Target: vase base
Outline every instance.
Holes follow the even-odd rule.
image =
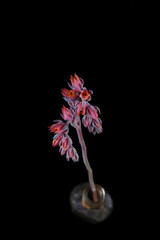
[[[72,212],[82,219],[87,221],[91,223],[96,223],[104,221],[105,219],[109,217],[113,209],[113,202],[111,197],[107,191],[102,188],[104,193],[104,200],[102,204],[96,208],[97,207],[92,207],[86,206],[83,204],[82,197],[84,193],[84,189],[90,185],[87,183],[82,183],[73,188],[70,195],[70,200],[71,208]]]

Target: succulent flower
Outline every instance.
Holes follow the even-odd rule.
[[[63,105],[62,112],[62,116],[64,120],[70,120],[72,117],[72,113],[69,109],[64,106]]]
[[[76,89],[81,90],[83,86],[84,81],[75,74],[74,73],[74,78],[72,75],[70,78],[72,86],[72,88],[78,88]]]
[[[69,149],[68,148],[72,145],[72,141],[70,137],[68,135],[65,137],[63,137],[62,142],[62,149],[63,147],[65,151]]]
[[[79,116],[83,114],[82,122],[84,126],[88,128],[89,132],[91,132],[94,134],[103,132],[102,131],[102,122],[98,115],[100,112],[99,108],[95,106],[92,106],[89,102],[91,99],[91,94],[93,94],[93,90],[87,90],[87,88],[83,87],[84,83],[83,79],[77,76],[77,74],[74,74],[74,76],[70,76],[71,85],[69,82],[68,84],[71,89],[71,90],[64,88],[61,89],[61,92],[65,101],[69,104],[69,108],[68,108],[64,106],[62,108],[62,112],[61,116],[66,122],[60,121],[62,120],[57,120],[57,123],[53,124],[49,127],[50,132],[54,132],[56,134],[53,139],[52,144],[53,147],[60,145],[60,154],[62,155],[66,154],[66,159],[68,160],[72,159],[73,161],[77,161],[80,159],[76,150],[72,145],[72,140],[68,135],[69,128],[69,124],[70,124],[76,128],[76,126],[80,126],[79,120]]]
[[[66,157],[68,161],[71,157],[74,162],[75,162],[79,160],[79,156],[76,150],[72,145],[68,150],[66,156]]]
[[[55,124],[52,124],[49,128],[50,132],[59,133],[59,134],[62,133],[66,132],[68,128],[68,126],[60,120],[59,121],[59,122]]]
[[[87,113],[91,118],[95,119],[99,118],[98,117],[97,109],[95,107],[90,105],[89,107],[88,105],[87,112]]]
[[[64,88],[60,91],[62,91],[62,95],[65,97],[72,99],[77,99],[79,96],[79,92],[76,90],[69,90]]]
[[[80,101],[77,106],[77,114],[78,116],[82,114],[83,115],[87,114],[86,113],[86,109],[88,105],[87,102],[83,101]]]
[[[60,149],[59,150],[61,155],[66,155],[66,159],[69,161],[71,158],[75,162],[79,161],[79,156],[76,149],[72,146],[72,140],[68,134],[69,130],[69,125],[73,126],[77,131],[79,141],[81,146],[83,159],[85,165],[88,172],[90,184],[93,196],[94,201],[98,201],[98,197],[96,192],[96,188],[94,184],[93,177],[90,165],[88,161],[87,156],[86,148],[82,133],[81,126],[81,121],[80,117],[82,114],[82,122],[85,127],[88,128],[88,131],[94,134],[98,134],[102,132],[102,122],[98,114],[100,114],[100,109],[96,106],[91,105],[89,102],[91,99],[91,94],[93,94],[92,90],[88,90],[84,87],[84,83],[83,79],[74,74],[74,76],[70,76],[71,85],[69,82],[68,84],[71,90],[64,88],[61,89],[61,92],[65,101],[67,101],[69,108],[66,108],[64,105],[62,108],[62,112],[61,116],[65,122],[58,120],[53,124],[49,128],[50,132],[56,133],[53,138],[52,145],[54,147],[59,145]]]
[[[53,139],[52,144],[53,148],[54,147],[60,144],[61,140],[62,140],[63,136],[62,134],[56,134]]]
[[[88,127],[91,123],[92,119],[89,115],[85,115],[82,120],[83,125],[86,127]]]
[[[90,89],[89,91],[85,89],[83,89],[80,94],[81,99],[84,100],[82,99],[89,101],[91,100],[91,93]]]

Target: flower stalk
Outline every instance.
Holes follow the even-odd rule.
[[[86,145],[84,141],[83,135],[82,133],[81,124],[77,125],[79,126],[76,126],[77,133],[80,145],[81,145],[82,154],[83,158],[83,161],[88,172],[89,183],[91,188],[92,193],[93,201],[98,201],[98,198],[95,185],[93,177],[93,173],[90,165],[88,159],[87,154],[87,150]],[[79,123],[81,123],[80,118],[79,119]]]
[[[88,172],[89,182],[93,197],[93,201],[98,201],[98,198],[95,185],[93,178],[93,173],[87,157],[87,149],[84,140],[81,127],[81,121],[80,114],[82,117],[82,122],[84,126],[89,129],[87,130],[95,135],[96,134],[102,133],[103,129],[102,128],[102,122],[98,114],[100,114],[100,109],[96,106],[91,105],[88,101],[91,101],[91,94],[93,94],[93,90],[88,90],[84,87],[84,83],[83,79],[74,74],[75,75],[70,77],[71,83],[67,83],[71,89],[71,90],[64,88],[61,90],[64,100],[68,102],[69,108],[63,106],[61,115],[64,121],[60,120],[56,120],[55,123],[48,127],[51,133],[52,132],[56,135],[53,137],[52,146],[54,147],[59,145],[60,149],[60,153],[62,156],[65,155],[68,162],[71,158],[75,162],[79,162],[79,156],[76,149],[74,148],[72,140],[68,134],[70,125],[76,128],[78,137],[82,152],[83,161]]]

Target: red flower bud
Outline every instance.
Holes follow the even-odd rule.
[[[60,123],[58,123],[54,124],[49,127],[50,132],[61,133],[63,133],[67,130],[68,126],[67,127],[65,123],[58,122]]]
[[[63,96],[71,99],[75,99],[79,97],[79,93],[78,90],[69,90],[64,88],[62,89],[61,90]]]

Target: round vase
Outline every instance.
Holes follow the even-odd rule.
[[[73,188],[73,189],[70,195],[70,201],[72,212],[84,220],[85,220],[92,223],[96,223],[101,222],[108,218],[111,213],[113,209],[113,202],[111,197],[107,191],[103,188],[100,185],[96,184],[96,189],[98,197],[98,201],[93,201],[90,187],[89,183],[82,183]]]

